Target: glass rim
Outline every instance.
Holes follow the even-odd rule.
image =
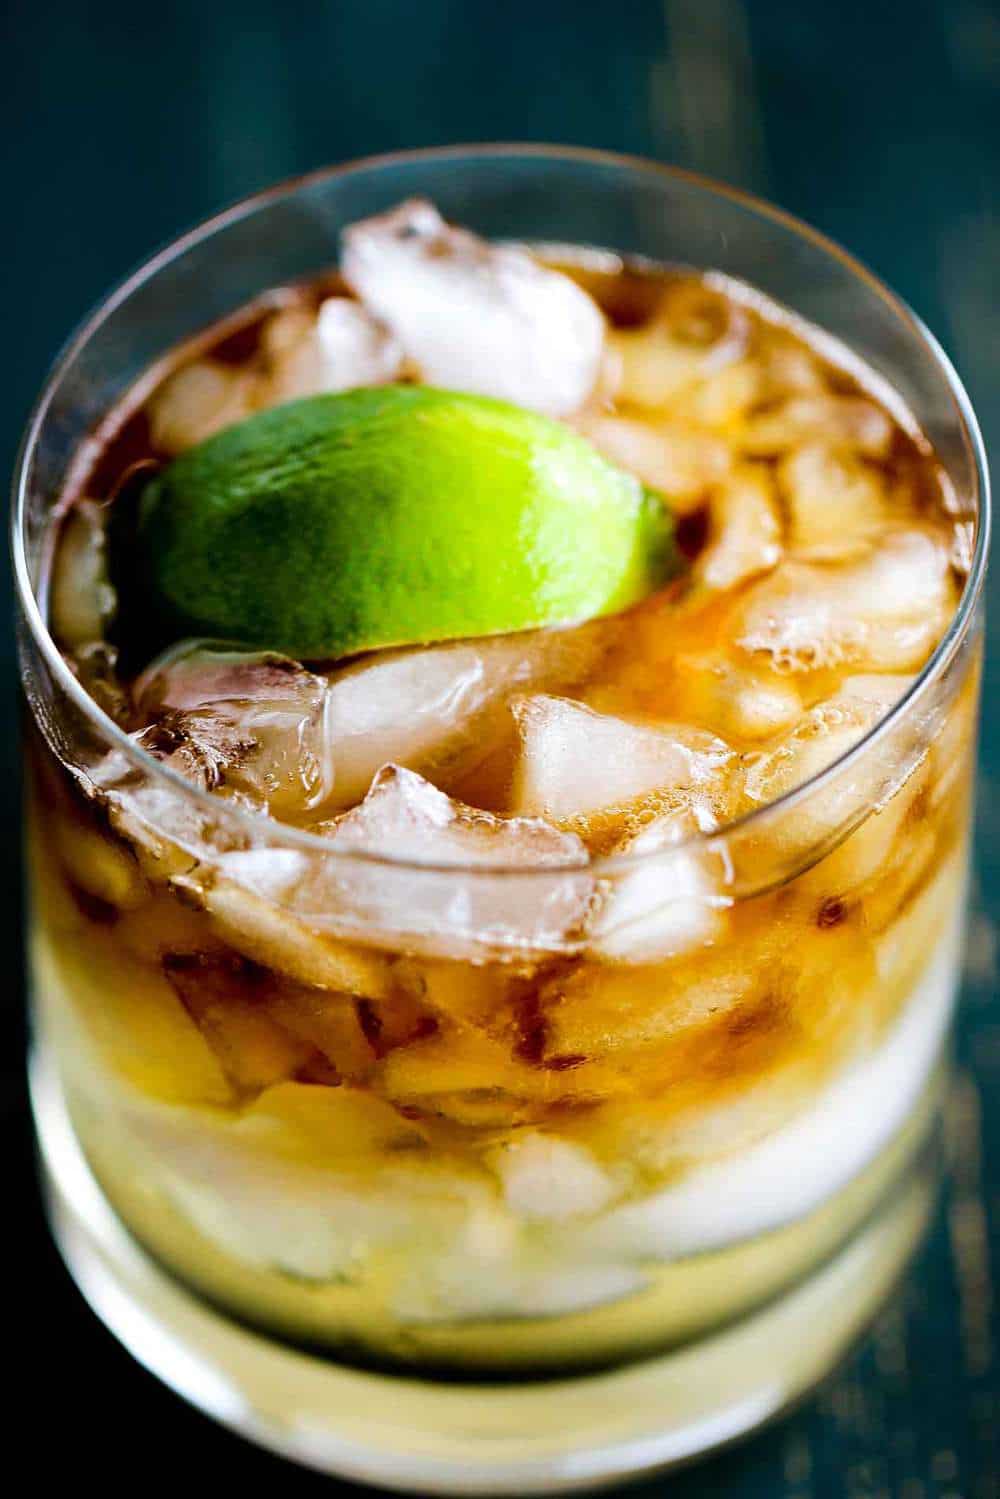
[[[529,142],[486,142],[432,147],[375,154],[297,174],[241,198],[166,243],[127,274],[82,319],[53,360],[28,419],[15,463],[12,488],[10,544],[17,602],[34,643],[60,689],[112,748],[122,751],[135,766],[218,819],[245,829],[259,846],[262,833],[272,842],[329,858],[424,873],[555,878],[574,869],[617,872],[675,855],[680,850],[721,846],[735,833],[743,836],[774,814],[794,808],[862,759],[914,710],[951,663],[970,628],[987,570],[991,520],[990,480],[983,438],[971,401],[947,353],[914,310],[865,264],[824,233],[759,196],[696,172],[634,155],[591,148]],[[137,745],[84,688],[58,649],[39,607],[25,546],[29,472],[53,399],[66,370],[108,319],[139,288],[191,248],[272,203],[313,185],[411,162],[470,160],[490,157],[551,159],[641,172],[692,187],[709,197],[726,200],[806,241],[866,285],[916,338],[945,379],[972,470],[976,521],[975,546],[960,598],[948,627],[903,696],[844,754],[787,792],[707,832],[696,831],[678,843],[632,855],[611,855],[564,864],[440,863],[399,858],[374,850],[339,850],[323,836],[281,821],[268,813],[249,810],[196,785]]]

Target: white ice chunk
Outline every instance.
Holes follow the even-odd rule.
[[[682,726],[650,728],[596,712],[582,703],[562,698],[540,695],[520,700],[512,706],[521,738],[521,752],[516,768],[512,802],[516,812],[538,814],[559,821],[622,805],[661,790],[691,791],[709,784],[732,757],[728,747],[715,736]]]
[[[327,381],[325,390],[339,390],[390,382],[399,375],[404,359],[402,348],[386,327],[379,323],[363,305],[353,299],[337,297],[327,299],[321,304],[317,319],[317,338],[323,354]]]
[[[568,630],[532,631],[509,636],[372,655],[332,677],[326,704],[325,732],[334,770],[333,805],[347,808],[361,798],[379,767],[390,761],[427,774],[455,776],[476,767],[511,726],[504,704],[510,692],[571,685],[581,679],[618,632],[614,621]]]
[[[941,537],[927,530],[909,529],[888,531],[856,561],[835,565],[788,560],[751,589],[733,622],[734,640],[745,652],[766,654],[779,670],[800,671],[852,664],[875,671],[908,671],[919,667],[940,636],[955,605],[947,546]]]
[[[535,1220],[558,1220],[601,1211],[615,1195],[614,1183],[589,1152],[580,1145],[535,1131],[516,1135],[495,1149],[489,1160],[501,1179],[507,1205],[519,1217]]]
[[[183,774],[210,788],[239,795],[279,816],[307,812],[325,800],[330,788],[330,768],[324,746],[323,723],[326,683],[286,657],[270,652],[248,652],[196,639],[171,648],[148,668],[135,686],[136,709],[146,725],[137,736],[138,742]]]
[[[613,855],[637,860],[633,868],[607,873],[608,890],[590,931],[589,952],[606,960],[639,963],[656,963],[717,939],[722,925],[722,911],[729,903],[721,888],[724,869],[720,859],[697,842],[689,846],[677,846],[714,830],[716,820],[703,807],[698,813],[685,811],[666,813],[616,847]]]
[[[585,868],[586,852],[577,836],[560,832],[538,819],[497,817],[453,800],[414,772],[389,764],[379,772],[363,802],[326,829],[330,853],[324,857],[289,851],[282,859],[257,851],[224,855],[218,862],[225,877],[259,891],[262,897],[288,908],[313,930],[356,938],[368,944],[424,952],[480,957],[496,951],[576,951],[593,895],[593,878]]]
[[[376,317],[389,327],[427,384],[499,397],[553,416],[569,414],[583,403],[597,380],[604,339],[604,318],[594,302],[570,277],[544,267],[522,249],[493,245],[466,231],[450,227],[430,202],[410,199],[388,212],[353,225],[344,232],[342,270],[345,280]]]
[[[269,405],[315,394],[336,392],[387,383],[399,377],[404,360],[403,351],[389,331],[360,303],[348,297],[332,297],[322,302],[317,315],[305,308],[291,307],[276,314],[265,329],[263,341],[266,366],[260,403]]]

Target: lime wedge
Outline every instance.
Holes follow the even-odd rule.
[[[181,455],[147,485],[138,504],[131,582],[163,633],[204,635],[264,646],[307,660],[336,658],[364,650],[502,633],[581,620],[622,610],[664,582],[679,565],[668,511],[637,479],[611,466],[583,438],[556,422],[500,401],[415,386],[399,386],[312,397],[261,412]]]

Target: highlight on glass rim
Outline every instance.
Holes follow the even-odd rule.
[[[987,539],[973,419],[950,366],[902,305],[839,250],[767,206],[670,170],[592,153],[483,150],[408,155],[319,174],[247,203],[163,252],[92,320],[51,378],[26,449],[16,533],[27,732],[35,1101],[54,1229],[70,1268],[110,1327],[167,1382],[257,1441],[334,1473],[426,1492],[564,1490],[687,1459],[773,1414],[824,1375],[875,1311],[920,1239],[933,1196],[934,1144],[962,940],[981,649],[976,605]],[[834,323],[816,318],[819,278],[836,291]]]

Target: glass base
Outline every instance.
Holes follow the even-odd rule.
[[[32,1093],[52,1227],[65,1262],[88,1303],[135,1358],[185,1399],[244,1437],[316,1470],[396,1490],[425,1493],[498,1495],[581,1490],[690,1461],[753,1430],[803,1395],[834,1365],[874,1315],[921,1238],[933,1206],[936,1175],[930,1149],[920,1153],[865,1227],[831,1259],[777,1301],[696,1343],[608,1372],[522,1385],[447,1384],[349,1369],[268,1340],[219,1314],[166,1273],[140,1248],[111,1209],[76,1140],[52,1064],[37,1056],[32,1066]]]

